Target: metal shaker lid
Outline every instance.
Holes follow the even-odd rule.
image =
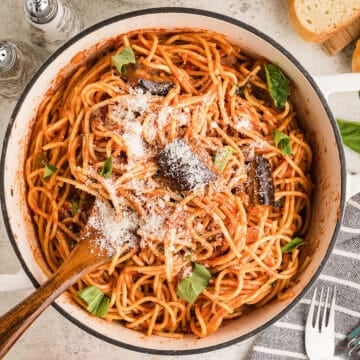
[[[42,24],[46,23],[50,21],[54,18],[56,14],[58,9],[58,5],[57,0],[24,0],[24,4],[25,12],[31,21],[38,24]]]
[[[15,63],[17,58],[17,54],[15,45],[8,41],[0,41],[0,73],[2,72],[3,73],[8,71],[13,67]]]

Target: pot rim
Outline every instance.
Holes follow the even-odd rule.
[[[262,331],[277,321],[295,306],[309,289],[322,271],[333,249],[340,228],[345,206],[345,188],[346,181],[345,158],[340,135],[337,130],[336,123],[329,106],[322,92],[311,75],[290,52],[272,38],[254,27],[234,18],[222,14],[200,9],[183,7],[157,7],[133,11],[111,17],[101,21],[83,30],[65,43],[49,56],[32,77],[26,86],[15,106],[6,129],[1,155],[0,166],[1,173],[5,172],[5,162],[9,140],[14,123],[22,104],[32,89],[34,83],[38,78],[62,52],[82,38],[103,27],[122,20],[143,15],[171,13],[178,13],[198,15],[223,21],[235,25],[248,31],[266,41],[285,56],[304,76],[316,93],[325,111],[333,129],[340,160],[341,170],[341,197],[338,220],[324,258],[308,283],[295,299],[274,317],[253,331],[220,344],[195,349],[177,350],[165,350],[151,349],[132,345],[116,340],[94,330],[71,315],[55,302],[52,305],[59,313],[86,332],[111,344],[137,352],[160,355],[184,355],[197,354],[221,349],[230,346],[247,339]],[[0,177],[0,197],[1,209],[7,234],[18,259],[30,280],[37,289],[40,285],[28,267],[14,238],[11,227],[5,199],[5,191],[4,176]]]

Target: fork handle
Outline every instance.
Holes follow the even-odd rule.
[[[356,337],[360,336],[360,326],[357,327],[350,332],[347,336],[347,339],[350,340],[355,338]]]

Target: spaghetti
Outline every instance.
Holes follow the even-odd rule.
[[[298,124],[292,104],[288,99],[282,109],[276,108],[270,94],[264,70],[267,60],[251,58],[217,32],[181,31],[172,32],[145,30],[119,36],[116,46],[91,63],[81,66],[57,89],[47,94],[39,108],[29,144],[25,171],[27,183],[27,201],[32,213],[44,257],[51,272],[58,268],[78,242],[94,198],[104,206],[104,228],[113,229],[124,237],[117,244],[112,261],[79,280],[69,291],[81,306],[87,306],[77,295],[77,291],[93,284],[110,299],[109,308],[104,318],[110,321],[119,320],[129,328],[160,336],[181,337],[188,332],[202,338],[216,331],[224,322],[241,316],[255,307],[261,306],[273,299],[291,296],[292,281],[304,263],[299,261],[299,248],[284,252],[283,248],[295,237],[303,237],[309,224],[311,183],[309,173],[313,154]],[[159,170],[158,154],[168,145],[181,139],[213,175],[210,181],[181,188],[168,181]],[[177,290],[180,282],[192,274],[194,264],[203,266],[212,275],[205,288],[192,303],[180,297]],[[122,74],[113,66],[112,58],[127,47],[132,49],[136,59],[136,64],[126,64]],[[265,182],[259,191],[273,191],[269,201],[263,203],[252,186],[260,177]],[[285,154],[274,139],[274,131],[283,134],[292,152]],[[270,174],[265,176],[249,170],[254,159]],[[159,93],[153,89],[164,83],[166,89]],[[221,167],[214,160],[220,152]],[[105,239],[99,246],[108,246]],[[111,213],[119,226],[114,225]]]

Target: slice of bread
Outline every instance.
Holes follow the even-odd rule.
[[[321,45],[324,51],[325,51],[330,55],[334,55],[340,51],[352,42],[360,38],[360,16],[358,18],[340,30],[336,32],[332,35],[325,41]]]
[[[352,60],[352,71],[355,72],[360,72],[360,39],[357,41],[355,49],[353,53]]]
[[[288,0],[288,13],[290,22],[295,31],[305,40],[314,43],[321,43],[328,39],[329,37],[355,20],[360,16],[360,0]]]

